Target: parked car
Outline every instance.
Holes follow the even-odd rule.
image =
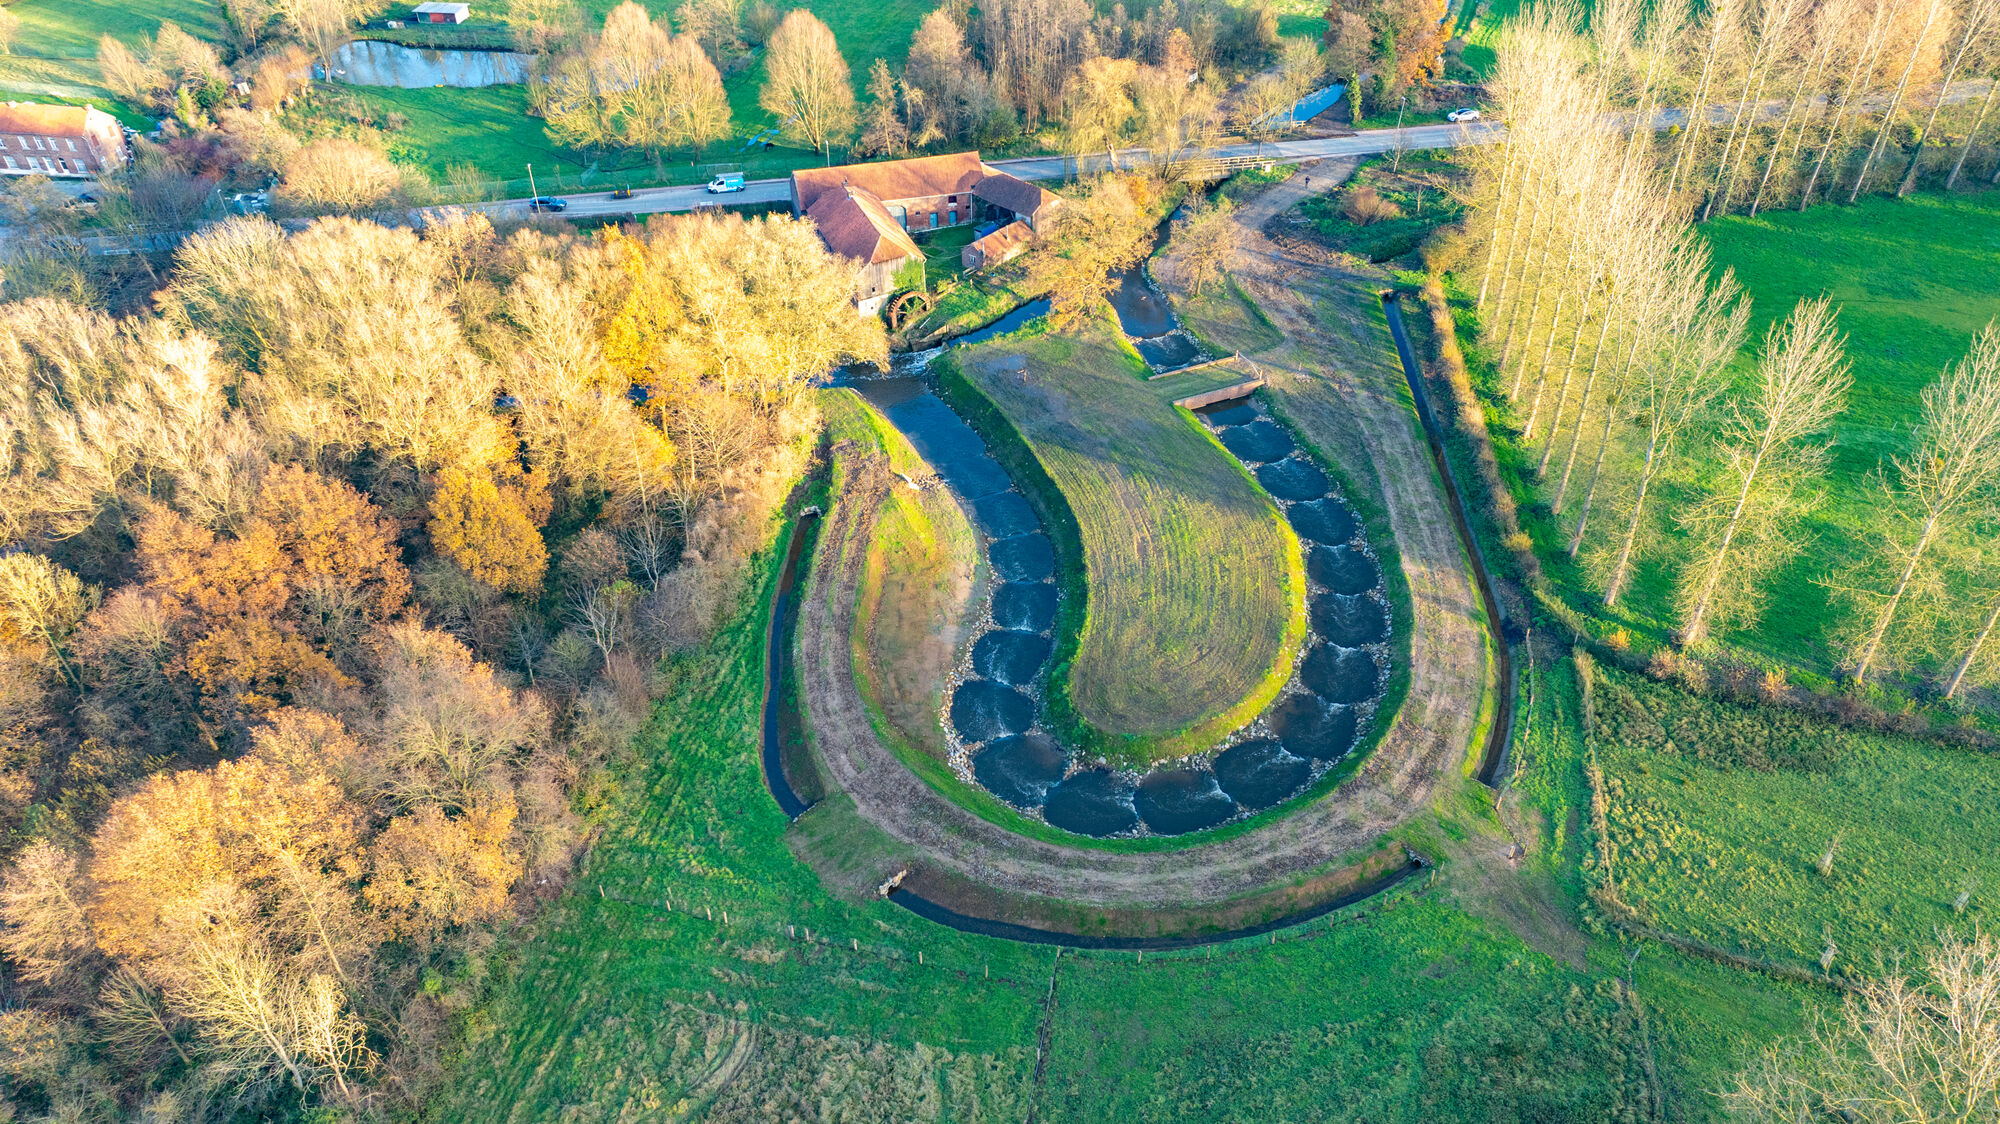
[[[628,186],[619,186],[611,193],[612,199],[623,200],[631,199],[633,195],[632,189]]]
[[[745,179],[741,173],[724,173],[718,175],[705,186],[708,193],[715,194],[739,192],[745,190]]]
[[[565,211],[568,205],[567,200],[557,197],[538,197],[530,199],[527,206],[531,212],[548,212],[553,213]]]
[[[1452,110],[1447,116],[1448,121],[1455,123],[1465,123],[1478,121],[1482,118],[1479,109],[1468,107]]]

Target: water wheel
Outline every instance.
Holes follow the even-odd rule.
[[[890,302],[888,322],[890,330],[899,330],[914,318],[929,312],[934,304],[932,297],[924,290],[909,290],[898,295]]]

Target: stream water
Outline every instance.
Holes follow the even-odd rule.
[[[952,762],[957,771],[1010,805],[1067,831],[1089,836],[1176,835],[1203,830],[1281,803],[1303,790],[1349,753],[1378,703],[1387,678],[1389,615],[1378,564],[1361,533],[1361,522],[1321,471],[1255,403],[1241,399],[1199,415],[1280,503],[1307,548],[1311,638],[1285,691],[1264,714],[1202,755],[1139,772],[1083,761],[1043,724],[1041,698],[1059,602],[1053,546],[1033,508],[975,431],[917,377],[905,375],[850,381],[912,444],[965,506],[982,536],[993,578],[982,630],[962,658],[943,718],[957,748]]]

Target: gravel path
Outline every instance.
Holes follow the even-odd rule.
[[[822,531],[800,617],[798,670],[806,716],[833,784],[850,795],[859,813],[937,867],[1006,893],[1101,906],[1205,905],[1261,891],[1362,848],[1424,807],[1434,788],[1466,754],[1486,673],[1484,640],[1464,557],[1412,412],[1384,329],[1366,317],[1366,291],[1290,239],[1271,240],[1259,229],[1306,194],[1304,175],[1265,192],[1235,213],[1243,237],[1234,269],[1237,279],[1286,335],[1286,342],[1254,359],[1270,380],[1280,407],[1315,444],[1353,463],[1356,446],[1372,462],[1398,543],[1414,606],[1411,691],[1396,721],[1363,768],[1331,794],[1263,828],[1229,840],[1164,852],[1122,854],[1041,842],[1015,835],[955,805],[908,771],[877,738],[853,679],[854,596],[876,510],[894,479],[881,455],[845,449],[845,484]],[[1315,170],[1311,186],[1328,190],[1336,177]]]

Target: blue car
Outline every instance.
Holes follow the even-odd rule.
[[[561,212],[567,209],[568,204],[566,200],[558,197],[538,197],[529,200],[528,209],[532,212]]]

